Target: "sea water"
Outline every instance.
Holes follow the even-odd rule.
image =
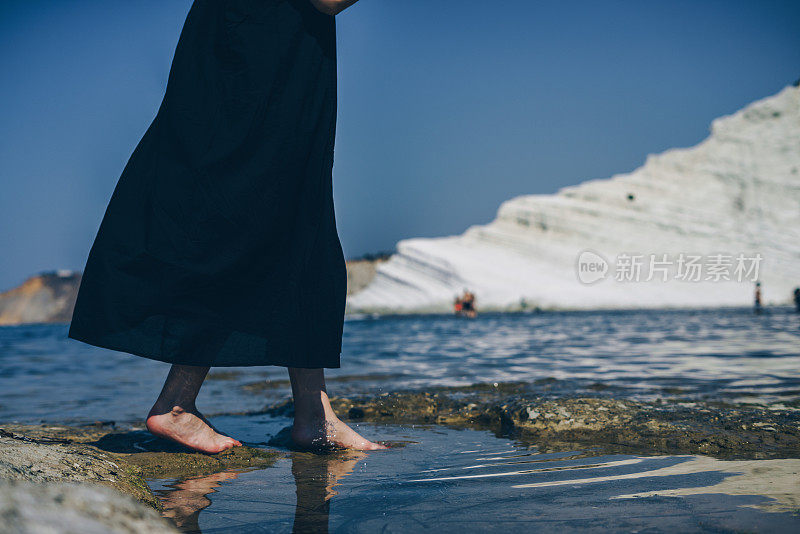
[[[369,438],[393,440],[397,446],[386,452],[315,455],[290,451],[270,469],[233,471],[185,480],[154,480],[151,485],[164,501],[167,514],[186,531],[221,532],[236,527],[255,532],[322,531],[355,532],[427,530],[648,531],[790,531],[799,529],[800,460],[777,460],[733,463],[693,456],[599,456],[593,451],[547,454],[488,432],[430,427],[359,424],[357,429]],[[354,394],[510,381],[530,383],[530,392],[545,396],[598,395],[642,399],[712,400],[784,408],[800,407],[800,315],[788,308],[771,308],[757,316],[747,309],[574,312],[482,315],[474,320],[445,316],[357,317],[346,320],[341,368],[327,372],[330,394]],[[157,395],[169,365],[90,346],[66,338],[67,325],[0,326],[0,421],[74,423],[101,421],[140,422]],[[197,404],[223,430],[252,445],[261,446],[291,421],[265,415],[261,409],[291,396],[285,369],[274,367],[212,369]]]
[[[330,393],[341,394],[429,388],[491,382],[520,381],[541,384],[542,395],[593,394],[599,383],[607,396],[649,399],[678,395],[683,398],[771,404],[796,403],[800,397],[800,315],[789,308],[775,308],[756,316],[750,309],[577,312],[483,315],[474,320],[445,316],[419,316],[347,319],[343,339],[342,368],[327,370]],[[137,421],[147,413],[169,369],[167,364],[87,345],[66,337],[67,325],[26,325],[0,328],[0,421],[39,422]],[[290,394],[286,369],[278,367],[213,368],[197,403],[207,413],[225,413],[257,410]]]

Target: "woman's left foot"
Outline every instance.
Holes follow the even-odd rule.
[[[195,409],[188,411],[179,406],[174,406],[171,411],[165,413],[153,407],[146,421],[146,425],[151,434],[174,441],[197,451],[212,454],[218,453],[233,447],[242,446],[241,442],[230,437],[217,432],[203,415]]]
[[[321,449],[342,448],[367,451],[389,449],[384,445],[370,441],[360,435],[337,417],[333,416],[329,418],[304,421],[295,420],[291,433],[292,440],[299,447],[310,449]]]

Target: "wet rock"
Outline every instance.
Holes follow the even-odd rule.
[[[0,531],[11,533],[94,533],[157,534],[178,532],[154,510],[119,492],[99,486],[60,482],[34,483],[22,481],[0,481]]]
[[[214,455],[206,455],[195,453],[177,453],[145,452],[133,454],[126,458],[129,463],[139,468],[139,473],[146,478],[181,478],[219,472],[227,469],[238,468],[261,468],[271,466],[278,455],[273,452],[247,447],[236,447]]]
[[[208,373],[206,380],[215,381],[235,381],[241,378],[243,374],[242,372],[229,370],[223,368],[219,370],[214,370]]]
[[[335,411],[352,419],[399,424],[439,423],[459,428],[488,429],[506,437],[512,437],[536,446],[542,451],[563,451],[581,447],[600,448],[604,451],[643,454],[701,454],[728,459],[796,458],[800,455],[800,412],[792,409],[780,410],[743,405],[727,405],[697,402],[687,403],[665,402],[650,403],[608,398],[578,398],[544,399],[526,394],[524,384],[487,384],[458,388],[440,388],[434,391],[420,392],[411,391],[373,396],[332,398]]]
[[[89,441],[88,444],[113,453],[122,458],[129,464],[138,468],[138,472],[145,478],[181,478],[219,472],[227,469],[265,467],[271,466],[280,454],[274,451],[245,446],[232,448],[217,454],[210,455],[196,452],[170,441],[155,437],[145,431],[137,430],[120,432],[111,432]]]
[[[351,419],[363,419],[365,415],[363,409],[355,407],[352,407],[348,412],[348,418]]]
[[[34,437],[6,430],[0,430],[0,479],[37,482],[86,482],[108,486],[129,495],[154,508],[158,508],[158,501],[151,493],[145,481],[136,468],[112,454],[90,446],[57,437],[40,436]]]
[[[133,429],[119,430],[107,425],[76,427],[44,425],[3,425],[0,429],[0,479],[46,482],[57,481],[88,482],[108,486],[127,494],[152,507],[158,508],[159,504],[144,480],[150,478],[180,478],[213,473],[229,469],[263,467],[271,466],[281,453],[250,447],[238,447],[213,455],[198,453],[169,441],[154,437],[145,431]]]

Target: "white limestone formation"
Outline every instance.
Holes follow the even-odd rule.
[[[561,189],[557,194],[520,196],[502,204],[494,222],[471,227],[462,235],[429,239],[403,239],[391,259],[379,266],[373,282],[348,300],[349,312],[410,312],[449,311],[455,296],[467,288],[476,294],[480,309],[512,310],[521,308],[568,309],[662,307],[747,306],[753,302],[755,266],[766,303],[787,303],[794,288],[800,285],[800,87],[790,87],[712,123],[710,136],[696,146],[649,156],[643,166],[632,172]],[[700,281],[693,281],[698,271],[688,272],[681,259],[700,266]],[[639,281],[629,266],[641,262]],[[654,275],[649,281],[651,257],[656,261]],[[603,277],[603,258],[609,263]]]

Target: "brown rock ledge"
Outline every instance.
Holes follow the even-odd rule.
[[[157,509],[161,507],[144,480],[151,478],[183,478],[238,468],[266,467],[271,465],[282,453],[245,446],[235,448],[215,455],[197,453],[166,440],[154,437],[145,431],[136,429],[116,430],[113,425],[99,425],[76,427],[49,425],[32,425],[0,424],[0,479],[40,482],[63,482],[94,483],[113,488]]]
[[[469,428],[495,431],[498,436],[511,437],[545,452],[566,451],[589,448],[605,452],[662,455],[667,454],[699,454],[724,459],[755,459],[800,458],[800,410],[792,409],[777,410],[748,405],[734,405],[694,402],[645,402],[608,398],[577,398],[543,399],[525,394],[525,384],[489,384],[465,387],[439,388],[434,392],[409,392],[388,393],[372,396],[332,397],[333,407],[343,419],[395,424],[442,424],[457,428]],[[264,412],[278,415],[290,415],[293,408],[290,400],[267,408]]]

